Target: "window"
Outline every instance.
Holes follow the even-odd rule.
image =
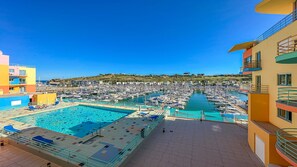
[[[249,56],[251,57],[247,57],[245,60],[245,63],[251,63],[252,61],[252,56]]]
[[[21,76],[25,76],[26,74],[26,70],[20,70],[19,73]]]
[[[283,119],[289,122],[292,122],[292,112],[287,111],[280,109],[278,109],[278,117]]]
[[[291,74],[278,74],[278,78],[277,82],[279,83],[276,83],[280,86],[291,86],[292,82],[291,80],[292,80],[291,76],[292,78]]]
[[[16,71],[13,69],[9,69],[9,73],[14,73]]]
[[[20,83],[23,84],[27,83],[26,82],[25,79],[20,79]]]
[[[260,62],[261,60],[261,52],[260,51],[256,53],[256,58],[257,62]]]

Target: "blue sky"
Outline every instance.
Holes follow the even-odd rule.
[[[102,73],[164,74],[171,74],[187,72],[211,74],[238,73],[241,65],[241,51],[229,54],[228,50],[236,43],[253,40],[283,17],[282,15],[268,15],[256,13],[253,8],[261,0],[251,0],[247,1],[239,0],[210,1],[187,0],[76,0],[69,1],[55,0],[32,0],[25,1],[21,0],[7,1],[1,0],[0,5],[0,50],[9,55],[11,63],[37,67],[37,77],[41,79],[61,78],[96,75]]]

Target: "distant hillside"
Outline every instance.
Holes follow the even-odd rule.
[[[168,82],[166,81],[173,82],[175,81],[180,82],[187,82],[191,81],[195,82],[200,81],[220,82],[225,81],[251,81],[251,77],[250,76],[242,75],[222,75],[204,76],[203,74],[193,75],[195,74],[189,75],[178,75],[180,74],[172,75],[139,75],[119,74],[100,74],[102,75],[86,77],[81,77],[65,79],[54,79],[51,81],[61,81],[65,83],[68,83],[74,80],[75,81],[99,81],[115,83],[116,82]]]

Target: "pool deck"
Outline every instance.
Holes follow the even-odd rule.
[[[264,165],[251,150],[248,145],[247,136],[247,129],[238,126],[233,124],[205,121],[201,122],[197,120],[175,118],[169,117],[159,126],[161,127],[152,133],[142,145],[138,149],[134,154],[134,156],[127,161],[124,166],[129,167],[164,167],[168,166],[173,167],[238,167],[263,167]],[[164,134],[162,131],[162,127],[165,127],[166,131]]]
[[[133,108],[125,107],[117,107],[105,105],[98,104],[80,103],[63,103],[58,106],[48,109],[30,111],[26,109],[18,109],[2,115],[3,119],[0,123],[0,130],[6,125],[11,124],[16,128],[22,130],[21,133],[16,136],[17,138],[21,137],[29,140],[33,137],[39,135],[54,141],[54,146],[59,149],[54,151],[60,152],[64,152],[69,150],[76,154],[83,155],[87,157],[93,156],[97,153],[107,145],[109,145],[114,149],[110,151],[115,155],[110,155],[111,157],[117,155],[119,151],[125,148],[135,137],[141,133],[141,129],[149,125],[153,122],[146,118],[139,115],[139,111],[134,112],[125,117],[120,119],[113,123],[105,127],[99,132],[98,131],[83,138],[79,138],[74,136],[67,135],[30,125],[12,120],[11,118],[44,112],[48,112],[62,108],[79,105],[80,104],[86,105],[106,107],[122,109],[127,109],[131,110]],[[150,111],[150,115],[158,115],[162,114],[162,111],[154,110],[156,111]],[[98,136],[100,132],[103,137]]]
[[[220,167],[224,166],[237,167],[237,166],[244,167],[263,167],[264,165],[249,148],[247,141],[247,129],[240,127],[235,124],[206,121],[201,122],[197,120],[167,117],[165,121],[148,137],[130,157],[125,163],[124,166],[129,167],[164,167],[168,166],[177,167],[195,167],[199,166],[204,167]],[[7,164],[13,166],[21,166],[20,162],[25,165],[34,166],[33,164],[45,164],[47,161],[12,146],[7,145],[0,148],[0,167],[2,164],[1,160]],[[61,144],[66,144],[67,147],[85,150],[87,155],[91,152],[90,147],[83,148],[82,145],[76,144],[72,145],[71,141],[76,141],[75,137],[68,136],[57,133],[49,132],[45,130],[32,128],[34,129],[25,130],[24,133],[29,135],[31,133],[41,133],[49,138],[53,135],[62,135],[64,141],[55,140],[56,143]],[[105,133],[107,130],[103,130],[103,135],[109,135],[112,133]],[[166,133],[161,132],[164,126],[166,130]],[[96,140],[90,145],[98,144]],[[52,167],[56,167],[56,165],[52,163]],[[12,156],[16,158],[6,158]],[[112,129],[106,128],[113,132]],[[120,125],[118,125],[119,130]]]
[[[0,149],[0,167],[46,167],[48,162],[50,161],[41,158],[28,152],[24,151],[21,149],[14,147],[15,146],[5,144],[5,146],[1,146]],[[59,166],[51,162],[51,167],[59,167]]]

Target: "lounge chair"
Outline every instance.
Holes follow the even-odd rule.
[[[34,106],[29,106],[29,110],[32,111],[36,109]]]
[[[149,115],[149,120],[153,121],[157,119],[159,116],[160,115],[151,115],[150,117]]]
[[[40,136],[36,136],[32,138],[32,140],[46,145],[51,144],[53,144],[53,140],[44,138],[45,137]]]
[[[148,112],[141,112],[137,115],[144,116],[145,116],[150,113]]]
[[[16,129],[11,125],[6,125],[8,126],[4,126],[4,131],[11,133],[17,133],[21,131],[17,129]]]

